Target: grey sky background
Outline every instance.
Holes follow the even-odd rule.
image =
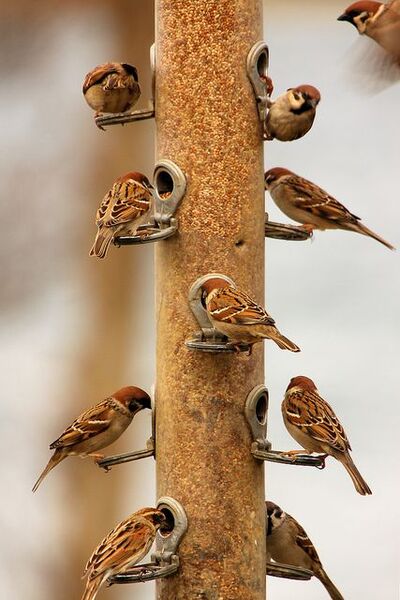
[[[154,123],[144,122],[127,127],[115,137],[97,131],[80,95],[81,80],[89,68],[109,58],[117,31],[110,26],[107,11],[97,8],[93,12],[75,9],[58,18],[53,15],[50,33],[39,19],[16,32],[5,24],[2,44],[7,84],[0,99],[4,151],[0,181],[5,209],[2,226],[1,353],[5,412],[0,426],[3,492],[0,503],[4,531],[0,548],[3,592],[5,598],[49,599],[72,578],[80,579],[70,564],[83,569],[84,563],[69,543],[107,494],[116,490],[112,505],[79,541],[87,546],[86,557],[106,532],[135,508],[154,503],[154,462],[149,458],[103,476],[88,461],[69,460],[52,473],[34,497],[29,490],[50,455],[47,446],[79,412],[124,384],[133,383],[149,390],[154,379],[153,252],[151,247],[115,250],[105,265],[94,264],[87,256],[95,230],[92,221],[98,203],[114,176],[104,166],[118,152],[118,144],[132,144],[132,153],[113,165],[118,174],[132,168],[152,173]],[[284,428],[279,407],[290,377],[301,374],[311,377],[343,423],[353,449],[354,460],[374,493],[371,497],[359,497],[343,467],[331,459],[323,470],[267,464],[267,496],[295,517],[308,532],[327,571],[347,600],[395,600],[398,596],[398,404],[399,256],[370,238],[345,232],[320,232],[309,243],[266,241],[267,271],[266,306],[284,332],[303,348],[299,356],[281,352],[271,342],[266,345],[266,384],[270,391],[269,437],[276,449],[298,448]],[[272,142],[265,147],[265,167],[284,166],[322,186],[362,219],[365,224],[395,245],[400,246],[398,195],[399,152],[398,83],[374,96],[358,88],[356,74],[351,71],[352,53],[360,49],[355,29],[335,20],[345,7],[338,2],[268,1],[264,3],[265,36],[270,48],[270,72],[275,84],[275,95],[303,82],[318,86],[322,96],[314,128],[304,139],[291,143]],[[115,334],[119,344],[125,344],[126,361],[116,366],[110,336],[114,330],[102,320],[102,310],[93,311],[93,289],[104,278],[125,290],[126,302],[140,307],[140,317],[132,316]],[[268,578],[269,600],[318,600],[327,596],[318,580],[305,583]],[[113,452],[143,447],[149,431],[150,417],[142,413]],[[101,598],[148,600],[155,595],[152,583],[103,590]],[[95,364],[80,340],[95,332],[94,346],[102,346]],[[272,220],[288,222],[267,196],[267,207]],[[99,178],[92,182],[93,152],[100,153]],[[24,57],[16,56],[17,42],[24,45]],[[78,379],[76,363],[81,365]]]

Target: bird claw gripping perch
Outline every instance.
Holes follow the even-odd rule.
[[[267,432],[268,392],[264,385],[258,385],[251,390],[247,397],[245,405],[245,415],[251,430],[253,438],[251,446],[251,452],[256,459],[284,464],[303,466],[312,466],[322,470],[325,466],[325,455],[312,455],[305,453],[300,453],[290,456],[286,453],[281,451],[272,451],[271,444],[266,438]]]
[[[201,296],[202,292],[201,287],[207,280],[215,277],[223,279],[233,286],[234,282],[226,275],[215,273],[211,273],[197,279],[192,285],[189,291],[189,306],[202,330],[195,332],[191,338],[185,341],[185,345],[191,349],[212,353],[224,353],[249,352],[250,346],[247,344],[234,344],[228,341],[228,338],[215,329],[209,319],[206,311],[203,305]]]
[[[98,466],[108,472],[113,466],[126,463],[153,456],[155,456],[155,402],[154,395],[151,401],[152,417],[152,436],[146,441],[146,449],[121,454],[112,456],[106,457],[101,460],[97,461]]]
[[[110,114],[112,113],[103,113],[95,117],[95,123],[99,129],[104,130],[106,126],[115,125],[119,124],[123,125],[130,122],[148,119],[155,117],[155,105],[154,101],[155,93],[155,44],[153,44],[150,49],[150,60],[152,76],[152,97],[149,103],[149,108],[127,112]]]
[[[269,221],[268,214],[265,212],[265,237],[289,241],[305,241],[312,238],[313,234],[312,230],[303,225],[295,226],[297,225],[283,224]]]
[[[178,221],[173,216],[186,191],[186,177],[179,167],[174,163],[166,158],[156,163],[153,176],[154,190],[153,194],[155,207],[151,222],[142,226],[137,234],[133,236],[124,236],[116,237],[114,241],[115,246],[142,244],[154,242],[166,239],[174,235],[178,229]]]
[[[186,514],[181,504],[171,497],[161,497],[158,502],[157,509],[163,511],[167,518],[167,522],[169,526],[168,531],[164,532],[158,530],[156,539],[157,549],[151,556],[152,562],[135,566],[123,573],[110,577],[108,581],[109,585],[118,584],[138,583],[152,580],[168,576],[176,572],[179,567],[179,556],[177,552],[179,544],[187,529],[188,523]]]
[[[259,41],[253,45],[248,54],[247,59],[247,74],[252,85],[256,101],[260,121],[264,124],[270,100],[267,82],[269,61],[269,51],[268,46],[264,41]]]

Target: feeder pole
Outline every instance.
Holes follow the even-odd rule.
[[[183,504],[190,526],[179,548],[180,569],[177,574],[157,582],[157,599],[162,600],[265,600],[264,466],[250,454],[251,436],[244,414],[245,397],[253,387],[264,382],[263,344],[258,344],[250,357],[239,354],[211,354],[186,348],[185,341],[198,327],[188,305],[188,290],[197,278],[210,272],[218,272],[229,276],[260,303],[264,302],[264,209],[262,132],[252,88],[246,73],[246,56],[255,42],[262,39],[262,0],[156,0],[156,105],[157,159],[170,159],[180,167],[187,177],[187,190],[178,211],[179,231],[177,235],[156,245],[156,317],[157,329],[156,444],[157,494],[171,496]]]

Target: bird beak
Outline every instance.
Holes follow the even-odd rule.
[[[352,20],[350,16],[344,13],[345,14],[340,15],[337,19],[339,21],[345,21],[352,22]]]

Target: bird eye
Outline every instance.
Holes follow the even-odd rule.
[[[129,403],[129,407],[128,407],[131,412],[135,411],[137,408],[137,404],[136,400],[131,400]]]

